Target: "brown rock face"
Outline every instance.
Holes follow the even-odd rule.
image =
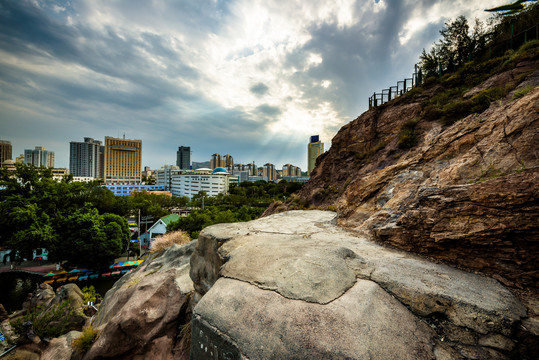
[[[291,197],[286,204],[274,204],[266,211],[266,215],[290,209],[309,207],[338,210],[340,225],[368,234],[379,241],[467,269],[487,273],[510,287],[529,289],[536,294],[538,290],[539,236],[538,180],[539,152],[539,60],[519,64],[513,69],[488,80],[468,92],[468,98],[496,84],[520,81],[520,85],[503,99],[491,103],[489,108],[480,114],[473,114],[446,127],[435,121],[420,120],[422,112],[421,98],[403,97],[383,106],[369,110],[342,128],[332,141],[331,149],[320,157],[309,181],[296,197]],[[409,148],[398,145],[402,127],[415,122],[415,144]],[[524,88],[532,89],[523,96],[514,96],[515,92]],[[420,96],[428,96],[428,89]]]
[[[190,293],[194,290],[189,275],[189,259],[194,249],[194,242],[183,246],[175,245],[161,253],[154,254],[137,269],[121,278],[106,295],[92,326],[100,332],[98,339],[83,359],[187,359],[189,354],[185,336],[181,336],[180,331],[190,320]]]
[[[441,260],[447,260],[455,264],[490,274],[507,286],[528,287],[537,286],[536,281],[538,274],[537,265],[539,261],[539,229],[538,224],[539,204],[536,200],[539,190],[539,169],[536,168],[473,185],[460,185],[441,188],[423,188],[394,224],[375,225],[373,229],[378,238],[394,246],[418,253],[426,254]]]

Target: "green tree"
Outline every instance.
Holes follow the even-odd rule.
[[[51,224],[50,218],[44,213],[39,210],[36,204],[28,204],[23,206],[13,208],[10,214],[12,232],[11,236],[6,245],[19,252],[19,256],[31,259],[32,251],[37,248],[47,247],[55,240],[56,233]]]
[[[57,261],[66,260],[69,265],[97,269],[104,268],[113,262],[129,244],[129,232],[127,221],[123,218],[117,215],[109,214],[100,215],[96,209],[88,206],[78,210],[67,218],[62,223],[62,232],[57,238],[51,247],[50,252],[52,258]]]

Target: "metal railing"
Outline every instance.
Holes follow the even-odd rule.
[[[503,55],[509,50],[517,49],[525,43],[531,40],[539,39],[539,23],[515,35],[511,31],[511,36],[494,44],[487,46],[481,56],[475,57],[480,59],[482,58],[489,59]],[[382,105],[398,97],[411,90],[412,88],[422,84],[423,76],[421,67],[415,64],[412,78],[406,78],[402,81],[398,81],[396,86],[391,86],[379,93],[374,92],[369,98],[369,109]],[[456,71],[459,67],[452,66],[443,70],[440,65],[439,76],[447,73],[451,73]],[[469,60],[472,60],[472,56],[470,53]]]
[[[409,91],[414,87],[422,83],[422,70],[416,63],[414,72],[411,78],[406,78],[402,81],[398,81],[396,86],[391,86],[387,89],[383,89],[381,93],[374,92],[372,96],[369,97],[369,109],[386,103],[400,96]]]

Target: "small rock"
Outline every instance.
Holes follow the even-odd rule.
[[[481,345],[503,350],[510,351],[514,348],[515,344],[512,340],[500,334],[490,334],[479,339],[479,344]]]

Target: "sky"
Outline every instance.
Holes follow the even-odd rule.
[[[369,96],[411,75],[422,49],[431,47],[444,23],[459,16],[484,19],[490,15],[482,9],[504,4],[507,0],[331,0],[263,0],[86,0],[0,0],[0,139],[11,141],[14,157],[38,145],[55,152],[55,167],[69,167],[69,142],[89,137],[103,141],[106,136],[142,139],[142,165],[154,169],[175,163],[178,146],[191,146],[193,161],[208,161],[213,153],[232,154],[236,163],[275,164],[279,170],[287,162],[306,170],[308,137],[318,134],[327,151],[337,130],[367,110]]]

